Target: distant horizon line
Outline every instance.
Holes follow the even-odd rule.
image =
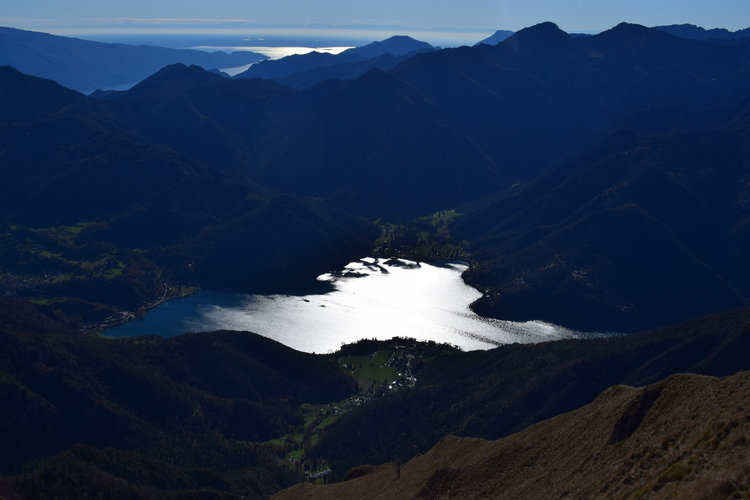
[[[9,28],[109,43],[132,43],[167,46],[174,48],[195,48],[191,46],[235,45],[237,42],[219,42],[226,37],[241,37],[257,46],[285,46],[289,44],[313,48],[327,46],[358,46],[400,35],[406,35],[440,48],[473,45],[500,32],[508,36],[521,30],[466,28],[423,28],[394,25],[331,25],[318,23],[298,24],[273,24],[249,23],[242,20],[212,20],[220,23],[218,25],[198,24],[146,24],[122,23],[117,25],[51,26],[37,29],[6,26]],[[705,28],[689,23],[653,26],[649,28],[677,26],[692,26],[705,31],[723,30],[731,34],[744,30],[731,31],[725,28]],[[571,35],[594,35],[614,28],[614,26],[601,31],[587,31],[583,30],[565,31]],[[190,40],[187,45],[178,41]]]
[[[92,21],[101,21],[107,24],[87,23],[48,24],[56,20],[39,19],[37,20],[0,17],[0,25],[17,29],[33,31],[42,31],[52,34],[59,32],[90,34],[112,34],[118,30],[141,30],[146,31],[161,30],[165,33],[182,32],[186,30],[230,32],[243,29],[300,30],[351,30],[362,31],[375,30],[425,32],[468,33],[493,33],[497,31],[514,32],[545,22],[556,22],[551,20],[542,21],[517,29],[490,27],[482,27],[462,28],[445,26],[441,27],[421,27],[396,24],[376,24],[354,23],[336,25],[320,23],[265,23],[242,19],[160,18],[88,18]],[[674,23],[646,27],[685,26],[694,26],[708,31],[716,29],[734,33],[748,28],[733,30],[721,27],[708,28],[694,23]],[[572,34],[578,33],[595,34],[611,29],[614,25],[602,30],[562,30]],[[31,21],[37,21],[32,26]]]
[[[111,19],[97,18],[90,18],[91,22],[57,22],[61,20],[8,18],[0,16],[0,25],[33,31],[42,30],[92,30],[99,29],[103,30],[136,28],[151,29],[155,28],[174,29],[321,29],[346,29],[363,30],[374,29],[378,30],[385,29],[391,30],[402,29],[412,31],[440,31],[470,33],[494,31],[499,28],[483,27],[462,28],[458,27],[423,27],[392,24],[355,23],[339,24],[309,23],[266,23],[247,20],[188,18],[190,19],[148,18],[116,18]],[[506,31],[519,31],[507,29]]]
[[[305,24],[256,24],[224,23],[220,25],[136,24],[126,23],[112,26],[46,27],[36,28],[8,26],[9,28],[110,43],[139,43],[151,39],[152,44],[158,41],[170,45],[177,44],[172,48],[186,48],[177,40],[193,39],[196,45],[214,45],[198,42],[198,40],[210,39],[243,38],[258,45],[278,45],[280,38],[294,45],[314,47],[325,46],[355,46],[385,39],[395,35],[405,35],[441,47],[452,47],[464,45],[471,45],[496,33],[497,29],[419,28],[391,25],[328,25],[317,23]],[[257,43],[266,39],[269,43]],[[510,30],[505,30],[508,34],[515,33]]]

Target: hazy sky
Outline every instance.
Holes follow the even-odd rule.
[[[750,0],[405,0],[319,0],[315,2],[300,0],[149,0],[1,0],[0,25],[28,29],[39,29],[56,26],[120,22],[125,19],[240,20],[255,23],[282,24],[302,24],[317,23],[333,25],[365,24],[390,25],[424,28],[472,28],[516,30],[545,21],[553,21],[565,31],[602,31],[624,21],[651,26],[657,25],[689,23],[709,28],[722,27],[733,30],[750,27]]]

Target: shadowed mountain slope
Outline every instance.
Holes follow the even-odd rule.
[[[652,104],[693,108],[726,103],[743,96],[750,79],[745,62],[746,47],[724,47],[678,38],[647,28],[624,24],[602,34],[584,39],[573,39],[549,22],[520,31],[496,46],[482,45],[415,55],[392,70],[390,79],[371,72],[347,83],[328,82],[297,93],[278,94],[274,99],[254,100],[259,106],[249,110],[238,104],[235,111],[225,103],[242,103],[243,99],[211,99],[212,106],[201,106],[196,93],[165,101],[145,132],[194,157],[200,144],[203,161],[220,158],[222,164],[257,163],[259,179],[281,189],[326,198],[342,208],[366,215],[418,215],[459,203],[507,186],[507,179],[531,179],[566,154],[579,148],[579,143],[632,112]],[[435,183],[422,189],[434,195],[413,194],[414,202],[402,202],[415,188],[413,181],[387,184],[379,179],[391,176],[391,170]],[[201,86],[200,92],[240,94],[227,83],[216,83],[215,91]],[[451,195],[445,175],[462,184],[457,195]],[[185,127],[170,128],[168,120],[179,115]],[[393,99],[396,92],[408,96],[408,101]],[[211,144],[226,144],[221,154]],[[212,108],[227,109],[221,118]],[[383,214],[374,214],[377,206],[384,206]],[[203,130],[211,140],[199,140]],[[152,120],[140,117],[146,128]],[[383,176],[368,175],[382,170]]]
[[[653,28],[668,33],[681,38],[712,41],[719,41],[723,42],[730,41],[742,41],[743,39],[750,38],[750,28],[739,30],[733,32],[723,28],[706,29],[695,25],[687,24],[679,25],[657,26]]]
[[[30,78],[16,69],[9,66],[1,66],[0,71],[4,82],[0,88],[0,122],[7,123],[47,118],[59,112],[67,106],[85,102],[85,98],[79,93],[61,86],[49,80],[38,78]]]
[[[449,485],[471,497],[478,482],[493,488],[513,488],[547,475],[580,470],[584,472],[541,484],[590,496],[587,489],[604,487],[590,478],[603,473],[613,495],[647,486],[641,493],[684,486],[722,489],[746,477],[745,465],[747,408],[737,402],[746,400],[746,374],[720,381],[697,377],[676,377],[643,389],[614,387],[589,406],[532,427],[527,425],[586,404],[609,385],[654,383],[672,373],[686,371],[725,375],[747,366],[749,311],[741,310],[658,331],[618,338],[507,346],[489,351],[443,354],[420,368],[418,387],[370,403],[342,417],[343,430],[355,421],[357,432],[345,438],[341,447],[330,447],[330,437],[343,436],[339,422],[326,427],[329,457],[337,450],[355,464],[384,462],[371,452],[397,442],[404,453],[390,454],[387,459],[415,457],[414,442],[435,435],[425,452],[447,432],[475,435],[483,429],[492,438],[528,427],[525,431],[495,444],[447,437],[433,451],[400,468],[405,483],[416,462],[424,477],[413,479],[426,499],[450,490]],[[296,480],[278,465],[277,448],[259,443],[301,425],[299,403],[333,401],[351,393],[355,383],[325,356],[300,353],[248,332],[219,332],[184,335],[167,339],[148,337],[115,340],[70,334],[49,315],[34,306],[3,298],[0,302],[0,326],[0,342],[0,399],[6,411],[0,421],[4,453],[0,465],[8,476],[0,479],[0,493],[10,499],[54,494],[63,499],[109,491],[112,498],[191,495],[200,489],[204,498],[265,497]],[[347,476],[375,479],[386,469],[359,467]],[[703,476],[710,471],[728,478],[714,483]],[[446,442],[461,454],[443,459]],[[333,488],[356,488],[358,483],[348,481]],[[496,445],[500,448],[485,457],[480,451]],[[462,424],[452,428],[446,417]],[[31,332],[41,324],[46,333]],[[368,449],[371,459],[359,460]],[[35,459],[19,469],[22,460]],[[492,479],[480,476],[492,470]]]
[[[1,105],[10,109],[0,128],[0,167],[4,181],[0,189],[0,247],[3,284],[25,296],[45,300],[72,298],[130,311],[167,294],[164,283],[176,280],[186,283],[236,289],[281,289],[341,265],[367,252],[378,231],[362,220],[312,200],[297,200],[256,184],[231,172],[231,165],[221,171],[192,158],[183,155],[163,143],[173,136],[176,149],[182,145],[177,132],[134,127],[139,113],[146,116],[140,123],[148,122],[148,109],[160,107],[166,87],[132,90],[143,99],[138,103],[92,100],[50,82],[23,75],[10,68],[2,68],[1,93],[10,98]],[[252,97],[264,92],[267,82],[234,82],[227,80],[245,99],[247,110],[255,105]],[[206,124],[202,132],[214,131],[222,138],[232,139],[218,121],[200,119],[200,111],[189,106],[193,117]],[[225,80],[199,69],[182,67],[190,76],[186,87],[192,89],[196,75],[199,82]],[[145,138],[146,132],[166,138],[162,143]],[[28,102],[32,112],[25,117],[18,110]],[[210,95],[195,101],[209,108]],[[236,153],[248,150],[238,139]],[[222,108],[213,107],[214,112],[221,116]],[[289,236],[300,235],[304,241]]]
[[[426,213],[489,193],[507,183],[492,161],[478,145],[444,120],[442,111],[422,95],[420,91],[397,78],[378,70],[374,70],[349,83],[302,116],[265,138],[259,149],[259,180],[272,186],[301,195],[323,196],[335,205],[356,213],[375,217],[380,216],[416,215]]]
[[[748,437],[750,433],[750,412],[745,403],[750,396],[750,373],[742,372],[723,379],[694,375],[676,375],[644,388],[617,386],[605,391],[590,404],[572,412],[541,422],[518,433],[494,442],[469,438],[445,437],[429,451],[404,463],[359,467],[351,470],[345,482],[329,485],[300,484],[273,496],[274,500],[305,499],[360,498],[364,499],[541,498],[673,499],[684,498],[703,500],[718,498],[742,498],[750,486]]]
[[[642,107],[655,104],[679,106],[691,109],[704,106],[726,104],[744,97],[750,76],[746,62],[747,46],[727,47],[678,38],[647,28],[624,24],[593,37],[572,38],[550,22],[519,31],[496,46],[483,45],[444,50],[411,58],[393,70],[393,74],[417,88],[440,109],[452,123],[482,146],[506,175],[524,179],[531,179],[582,141],[612,121]]]
[[[120,116],[132,118],[130,125],[154,142],[168,145],[176,151],[222,171],[247,171],[254,162],[253,141],[257,139],[256,134],[266,134],[265,128],[273,129],[275,117],[267,115],[265,110],[271,108],[268,102],[287,95],[291,90],[271,81],[257,79],[234,81],[206,71],[199,67],[178,64],[165,67],[128,91],[104,103]]]
[[[417,54],[423,52],[430,52],[435,50],[431,48],[412,52],[404,55],[396,56],[389,53],[369,58],[362,61],[352,62],[319,67],[306,71],[292,74],[276,80],[280,83],[298,89],[304,89],[328,80],[352,80],[365,74],[374,69],[388,71]]]
[[[666,120],[667,128],[719,123],[718,128],[658,135],[639,135],[632,130],[614,133],[582,155],[555,168],[535,182],[460,221],[454,230],[465,238],[480,238],[475,256],[487,262],[485,270],[476,272],[472,279],[494,291],[474,307],[483,313],[522,319],[541,317],[582,329],[611,328],[615,323],[632,330],[649,325],[665,325],[682,318],[741,305],[748,294],[747,240],[746,183],[749,174],[747,101],[704,114],[698,120],[683,112],[678,120]],[[651,132],[665,110],[655,108],[630,123],[646,123]],[[706,118],[711,114],[720,117],[716,121]]]
[[[356,383],[333,362],[320,356],[297,352],[271,340],[246,332],[219,332],[184,335],[170,339],[152,337],[117,340],[71,334],[48,313],[19,300],[0,298],[0,404],[4,408],[0,420],[0,472],[0,495],[4,498],[39,498],[46,495],[61,498],[78,498],[106,493],[111,498],[164,498],[166,494],[189,495],[194,489],[211,498],[262,498],[297,481],[294,475],[278,465],[277,448],[262,443],[303,424],[302,403],[328,403],[356,393]]]

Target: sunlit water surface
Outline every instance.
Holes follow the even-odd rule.
[[[211,331],[221,329],[253,332],[278,341],[296,350],[321,353],[335,351],[343,344],[352,343],[364,338],[388,339],[398,336],[453,344],[465,350],[487,349],[510,343],[531,343],[568,338],[581,338],[603,335],[578,332],[540,321],[514,322],[482,318],[471,311],[469,305],[481,296],[480,292],[464,283],[461,277],[468,265],[458,262],[448,262],[432,265],[409,262],[370,258],[351,263],[339,272],[322,275],[304,291],[286,295],[249,295],[202,291],[192,296],[170,302],[149,312],[141,319],[107,330],[105,335],[115,337],[155,334],[167,337],[191,331]]]
[[[252,51],[264,55],[273,60],[293,55],[303,55],[314,51],[336,55],[352,47],[305,47],[293,46],[277,47],[255,46],[197,46],[191,48],[210,52],[221,51],[229,52],[242,51]],[[232,68],[222,68],[221,71],[232,77],[245,71],[251,67],[254,63]]]

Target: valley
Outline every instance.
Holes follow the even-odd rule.
[[[231,56],[148,67],[145,54],[139,70],[148,72],[127,90],[80,93],[81,85],[34,77],[2,54],[10,36],[29,51],[49,38],[8,30],[1,33],[0,112],[0,454],[0,498],[323,498],[350,497],[425,498],[478,497],[598,498],[747,498],[750,491],[747,463],[747,357],[750,347],[750,94],[750,41],[740,33],[620,24],[594,35],[571,35],[546,21],[474,46],[441,49],[402,36],[332,55],[311,54],[260,63],[233,78],[207,67]],[[446,339],[412,338],[428,321],[398,317],[394,326],[375,321],[447,292],[446,281],[384,292],[390,309],[349,323],[296,313],[290,307],[327,308],[326,296],[290,292],[327,275],[329,289],[349,275],[392,274],[410,266],[437,271],[440,260],[461,260],[462,288],[475,287],[471,310],[448,313],[493,325],[537,321],[562,335],[526,337],[523,332],[458,349]],[[199,290],[268,302],[292,322],[305,346],[272,340],[247,321],[239,329],[212,323],[191,333],[148,330],[119,338],[100,336],[102,329]],[[132,50],[65,40],[74,60],[78,50]],[[428,314],[457,336],[467,329]],[[350,336],[328,345],[337,326]],[[293,297],[289,310],[272,303],[282,296]]]

